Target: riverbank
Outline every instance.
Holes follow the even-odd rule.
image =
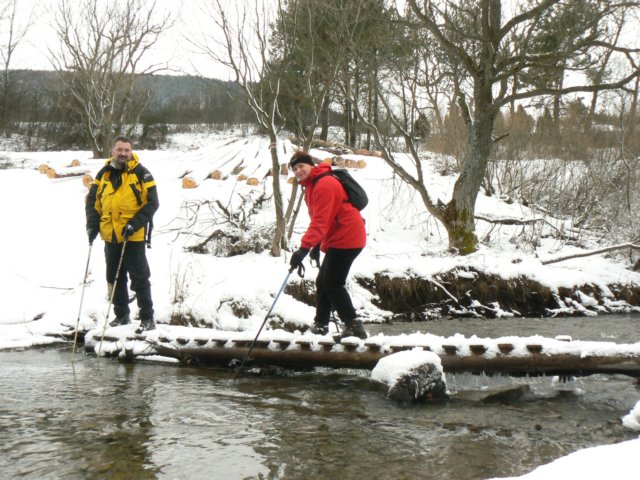
[[[549,259],[585,253],[601,245],[588,232],[577,233],[570,224],[513,202],[508,203],[495,196],[479,195],[476,209],[480,218],[545,219],[530,226],[477,222],[477,236],[483,240],[478,251],[462,258],[447,251],[446,232],[428,215],[417,194],[397,178],[381,158],[351,154],[351,173],[367,190],[371,202],[363,212],[367,227],[367,246],[355,262],[347,284],[359,316],[368,324],[440,318],[518,318],[532,316],[556,317],[640,311],[640,274],[632,269],[633,260],[625,250],[549,263]],[[267,250],[273,222],[269,148],[267,138],[229,136],[183,142],[180,149],[137,152],[157,181],[161,206],[155,218],[152,248],[148,250],[156,321],[161,324],[186,325],[237,331],[257,331],[288,272],[288,253],[274,259]],[[7,299],[0,314],[0,348],[13,348],[46,343],[51,335],[63,335],[78,324],[83,331],[102,323],[109,310],[101,240],[89,249],[85,233],[84,200],[87,190],[79,175],[47,177],[43,165],[64,173],[66,165],[81,164],[66,171],[97,171],[104,161],[91,159],[89,152],[3,152],[4,164],[13,167],[0,170],[0,203],[4,206],[6,233],[0,240],[0,287]],[[270,327],[305,330],[313,321],[314,279],[317,271],[308,264],[304,281],[293,274],[273,310]],[[441,158],[425,153],[425,181],[436,198],[447,198],[457,176],[439,174],[437,166]],[[292,230],[291,249],[295,249],[309,222],[303,207]],[[277,145],[284,164],[294,147],[285,140]],[[289,198],[289,174],[281,176],[284,199]],[[196,188],[183,188],[185,177],[195,178]],[[317,158],[333,157],[327,152],[312,150]],[[86,283],[82,277],[88,264]]]

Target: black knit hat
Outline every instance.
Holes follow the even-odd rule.
[[[315,165],[311,156],[307,152],[300,150],[294,153],[291,158],[289,164],[289,168],[293,168],[296,164],[303,163],[313,166]]]

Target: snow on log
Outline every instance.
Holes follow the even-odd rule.
[[[388,397],[401,402],[432,401],[447,398],[446,388],[441,361],[437,354],[418,348],[411,350],[403,351],[386,356],[380,359],[371,374],[371,380],[384,385],[388,388],[387,393]]]
[[[60,178],[72,177],[77,176],[82,176],[89,172],[90,168],[83,166],[77,166],[73,167],[69,167],[61,168],[57,170],[49,166],[46,172],[47,177],[51,179]]]

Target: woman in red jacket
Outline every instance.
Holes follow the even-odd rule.
[[[301,240],[301,247],[293,253],[290,262],[291,268],[297,268],[309,252],[312,259],[318,260],[320,251],[325,253],[316,282],[316,314],[312,331],[322,334],[328,333],[328,327],[331,310],[335,308],[345,327],[339,339],[354,336],[363,339],[367,337],[362,322],[358,319],[349,294],[345,287],[346,278],[353,262],[367,243],[364,221],[359,211],[349,202],[347,194],[339,180],[328,174],[331,170],[331,165],[323,163],[315,166],[310,154],[300,150],[292,156],[289,165],[300,184],[305,187],[305,198],[310,218],[310,225]]]

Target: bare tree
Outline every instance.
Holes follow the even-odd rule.
[[[424,185],[418,153],[412,144],[410,132],[405,129],[405,111],[397,117],[384,92],[379,89],[379,95],[399,132],[407,141],[416,172],[407,170],[395,161],[389,149],[385,149],[385,159],[400,176],[418,190],[428,211],[444,225],[448,233],[450,249],[466,255],[477,249],[478,239],[475,234],[475,202],[485,174],[493,142],[494,122],[501,108],[528,98],[547,96],[558,97],[576,92],[591,92],[623,88],[640,75],[640,69],[630,54],[636,50],[622,47],[603,35],[603,25],[623,6],[638,9],[637,2],[562,2],[558,0],[542,0],[538,2],[510,2],[508,10],[500,0],[444,0],[424,2],[408,0],[410,10],[402,19],[407,25],[427,31],[449,67],[448,77],[453,81],[456,102],[464,117],[468,133],[466,153],[461,172],[454,186],[451,199],[446,203],[434,200]],[[568,86],[557,81],[567,71],[582,72],[593,66],[593,60],[609,51],[627,61],[626,68],[615,77],[603,82]],[[416,82],[409,73],[404,85],[398,88],[412,105]],[[384,142],[378,128],[378,137]]]
[[[18,0],[4,0],[0,5],[0,56],[2,60],[0,67],[2,71],[0,98],[0,128],[5,129],[7,125],[8,117],[8,102],[11,95],[11,88],[10,67],[15,51],[24,39],[28,31],[33,24],[34,18],[33,10],[31,10],[26,19],[22,22],[18,20],[17,15]]]
[[[205,17],[214,21],[215,31],[204,33],[201,37],[188,39],[198,50],[226,69],[234,77],[234,81],[244,92],[249,106],[255,114],[256,121],[269,137],[272,163],[272,184],[276,216],[276,223],[271,249],[272,256],[280,256],[285,237],[286,220],[283,205],[279,174],[280,169],[277,146],[277,135],[281,128],[278,115],[278,99],[280,88],[280,77],[274,70],[275,66],[269,59],[270,22],[274,19],[274,12],[268,8],[267,2],[257,2],[251,7],[251,11],[240,1],[233,6],[215,0],[202,12]],[[278,1],[277,9],[282,7]]]
[[[157,65],[143,66],[142,60],[169,24],[169,15],[156,15],[156,1],[134,0],[125,0],[121,2],[103,2],[99,0],[83,0],[79,5],[69,0],[60,0],[55,13],[54,26],[59,42],[59,50],[50,52],[51,60],[59,74],[61,103],[81,119],[84,134],[95,158],[107,157],[112,137],[119,134],[130,134],[148,103],[149,93],[143,94],[135,90],[136,80],[140,75],[154,73],[161,68]]]

